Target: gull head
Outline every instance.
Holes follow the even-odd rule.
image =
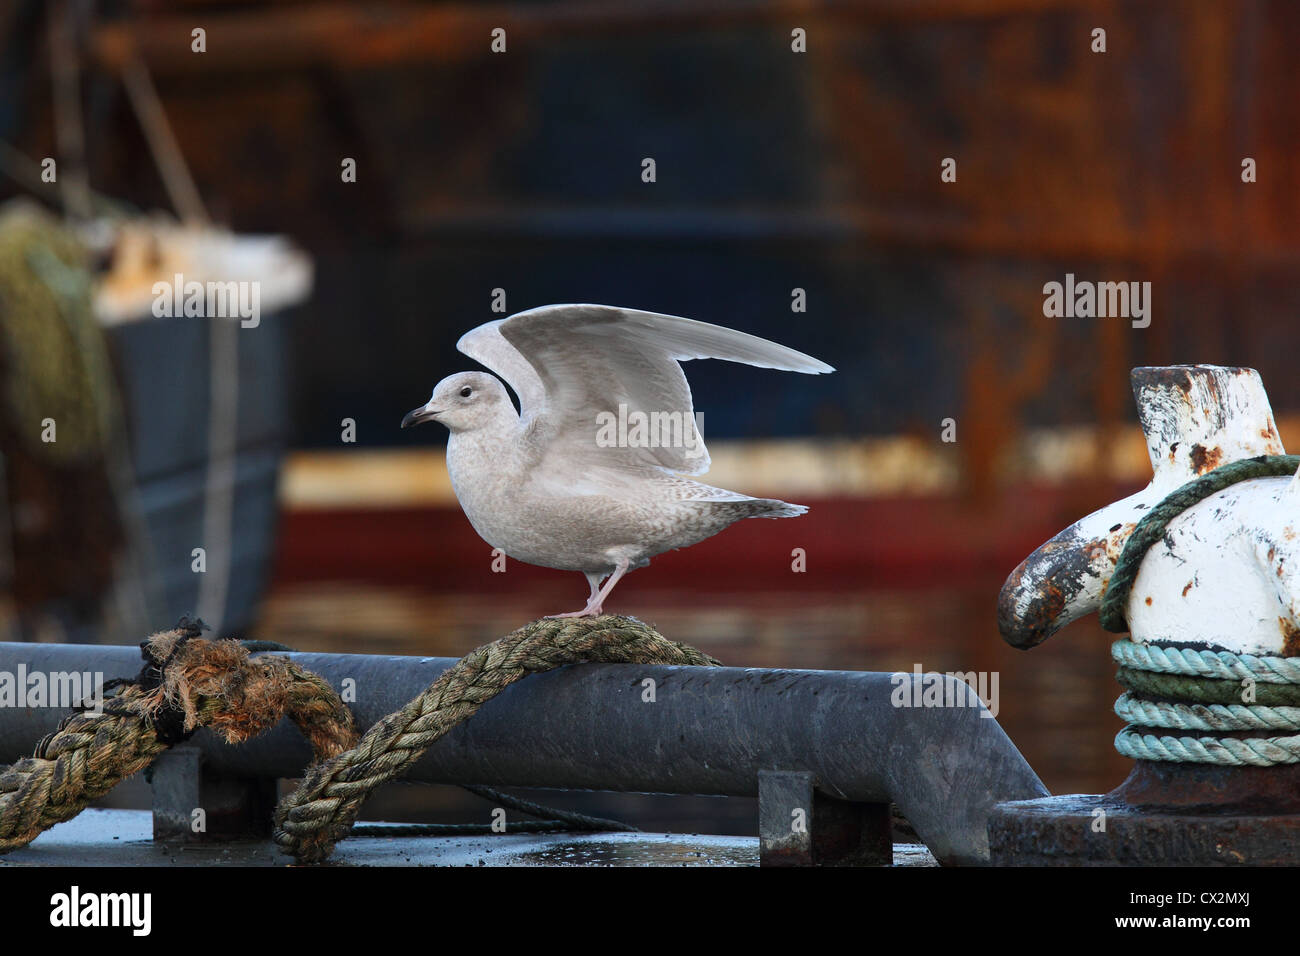
[[[515,411],[508,394],[499,379],[489,374],[478,372],[463,372],[449,376],[437,384],[428,403],[407,413],[400,424],[403,429],[428,421],[438,421],[452,432],[470,431],[495,423],[507,410],[513,418]]]

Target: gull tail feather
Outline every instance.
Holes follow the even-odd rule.
[[[807,506],[785,502],[778,499],[767,499],[757,498],[747,502],[749,512],[746,517],[777,518],[797,517],[804,514],[809,510]]]

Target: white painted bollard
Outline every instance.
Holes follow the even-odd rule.
[[[999,622],[1004,637],[1015,646],[1030,648],[1086,613],[1102,609],[1103,627],[1132,635],[1109,648],[1124,692],[1113,707],[1127,724],[1115,738],[1116,750],[1136,761],[1128,778],[1107,795],[1068,795],[1002,804],[990,815],[990,852],[993,865],[1061,865],[1300,864],[1300,663],[1300,496],[1292,473],[1300,462],[1285,456],[1260,378],[1253,370],[1205,366],[1134,369],[1133,386],[1153,470],[1152,482],[1140,492],[1088,515],[1044,544],[1011,573],[1000,597]]]
[[[1081,519],[1036,550],[1010,575],[999,600],[999,624],[1005,640],[1021,648],[1034,647],[1065,625],[1097,609],[1121,551],[1136,524],[1150,508],[1183,484],[1224,464],[1256,456],[1285,454],[1259,374],[1251,369],[1212,366],[1136,368],[1131,378],[1153,470],[1153,481],[1141,491]],[[1171,522],[1163,539],[1148,550],[1128,599],[1127,615],[1133,642],[1201,646],[1257,655],[1300,656],[1300,483],[1291,478],[1260,478],[1237,483],[1192,506]]]

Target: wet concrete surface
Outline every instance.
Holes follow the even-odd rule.
[[[758,839],[749,837],[663,833],[503,834],[486,837],[352,837],[339,844],[328,866],[581,866],[614,867],[688,866],[725,867],[758,865]],[[152,817],[145,811],[91,809],[41,835],[31,845],[0,857],[0,866],[290,866],[293,861],[265,841],[199,845],[155,844],[152,840]],[[895,845],[895,865],[936,866],[934,858],[921,845]]]

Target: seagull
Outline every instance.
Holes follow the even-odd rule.
[[[454,492],[476,533],[510,558],[534,565],[583,573],[591,589],[584,609],[550,617],[596,616],[622,576],[662,553],[696,544],[745,517],[782,518],[805,514],[805,506],[728,491],[691,479],[708,471],[711,460],[701,438],[682,361],[711,357],[766,368],[813,374],[834,372],[832,367],[805,354],[740,331],[685,318],[601,305],[565,304],[540,307],[478,326],[461,337],[456,348],[504,379],[520,399],[518,413],[500,378],[478,371],[458,372],[437,383],[429,402],[404,416],[402,429],[433,420],[448,428],[447,465]]]

